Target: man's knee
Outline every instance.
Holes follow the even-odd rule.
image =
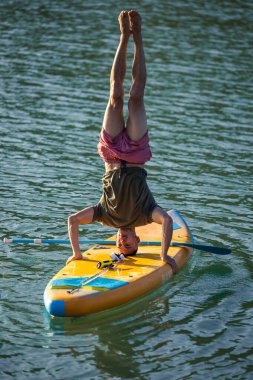
[[[134,106],[138,106],[143,105],[144,101],[144,91],[140,89],[136,88],[135,89],[131,89],[130,93],[129,102],[129,107]]]
[[[111,83],[110,92],[110,105],[114,108],[123,108],[124,96],[123,87],[120,85],[114,82]]]

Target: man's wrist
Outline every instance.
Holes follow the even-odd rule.
[[[76,252],[78,253],[75,252],[73,256],[76,258],[74,259],[79,259],[84,257],[82,255],[81,252]]]
[[[176,261],[174,260],[175,259],[169,256],[165,256],[163,257],[162,258],[163,261],[171,266],[173,273],[173,274],[177,273],[178,269],[178,267]]]

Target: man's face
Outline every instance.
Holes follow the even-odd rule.
[[[131,254],[138,249],[138,244],[140,240],[138,236],[136,236],[135,232],[133,229],[127,228],[121,228],[118,230],[117,237],[117,246],[119,249],[119,251],[125,255],[127,255]]]

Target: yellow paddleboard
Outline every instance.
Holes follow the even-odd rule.
[[[116,247],[108,245],[96,245],[83,253],[86,260],[73,261],[58,272],[49,282],[44,293],[44,301],[47,311],[53,316],[67,317],[76,316],[81,316],[115,307],[135,299],[157,288],[166,282],[173,274],[170,266],[161,261],[160,256],[161,247],[152,245],[144,246],[140,246],[136,255],[126,257],[123,261],[118,261],[107,267],[97,268],[97,264],[111,259],[112,254],[116,251]],[[172,242],[193,243],[193,237],[187,225],[177,210],[172,210],[167,213],[172,217],[174,226]],[[161,226],[157,224],[153,223],[145,226],[136,228],[136,232],[142,241],[161,242]],[[168,255],[174,258],[179,269],[183,267],[189,259],[192,249],[178,246],[169,248]],[[115,240],[115,236],[109,239],[110,240]]]

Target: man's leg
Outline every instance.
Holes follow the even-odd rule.
[[[144,104],[144,92],[146,81],[146,69],[144,52],[142,39],[141,28],[141,17],[137,11],[132,10],[127,14],[129,15],[131,31],[132,31],[134,42],[134,56],[132,70],[132,86],[130,92],[130,96],[128,105],[129,113],[127,124],[127,129],[128,135],[132,141],[136,141],[140,140],[144,136],[147,131],[147,122],[145,109]]]
[[[110,96],[108,104],[105,113],[103,123],[103,127],[108,134],[109,134],[111,138],[115,138],[122,130],[124,126],[124,117],[123,110],[124,92],[123,83],[125,75],[126,69],[126,54],[128,41],[131,33],[128,12],[122,11],[119,16],[119,21],[121,33],[120,41],[114,60],[111,72],[110,81]]]

